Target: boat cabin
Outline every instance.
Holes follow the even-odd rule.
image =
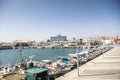
[[[26,70],[26,76],[25,80],[50,80],[47,72],[48,70],[45,68],[33,68]]]

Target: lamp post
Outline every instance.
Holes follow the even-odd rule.
[[[79,78],[79,60],[78,51],[78,47],[76,48],[77,60],[77,74]]]

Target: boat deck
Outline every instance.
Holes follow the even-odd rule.
[[[4,77],[0,79],[1,80],[20,80],[25,79],[25,75],[23,74],[13,74],[11,75],[7,75]]]

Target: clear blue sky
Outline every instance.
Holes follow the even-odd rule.
[[[120,35],[120,0],[0,0],[0,41],[5,41],[24,40],[34,40],[39,41],[48,39],[51,36],[55,36],[59,34],[68,36],[68,39],[70,39],[74,37],[78,38],[91,35]]]

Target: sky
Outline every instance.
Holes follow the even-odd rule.
[[[67,36],[68,39],[72,39],[74,37],[79,38],[89,36],[115,36],[120,35],[120,0],[0,0],[0,41],[5,41],[24,40],[29,40],[44,41],[48,39],[52,36],[55,36],[60,34],[64,36]]]

